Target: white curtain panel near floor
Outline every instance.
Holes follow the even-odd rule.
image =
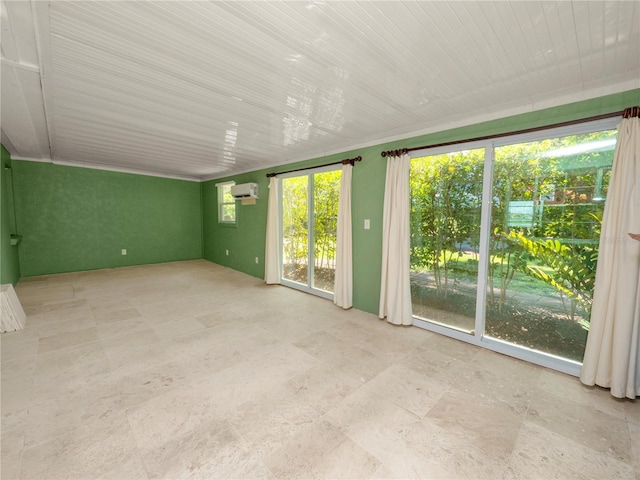
[[[397,325],[412,325],[412,311],[409,273],[410,269],[409,198],[410,194],[409,189],[410,158],[407,153],[396,156],[388,157],[387,163],[383,219],[382,272],[379,314],[380,318],[386,318],[388,322]]]
[[[639,107],[625,110],[625,117],[631,109],[635,113],[628,118],[623,118],[618,127],[618,135],[609,189],[603,217],[590,326],[580,380],[587,385],[597,385],[609,388],[613,397],[633,399],[640,395],[640,242],[631,237],[629,233],[640,233],[640,128]]]
[[[268,284],[279,284],[281,277],[281,267],[279,241],[279,232],[280,210],[279,195],[280,181],[276,176],[270,178],[269,189],[266,236],[265,259],[265,282]]]
[[[26,317],[25,313],[17,296],[12,284],[0,285],[0,333],[11,332],[23,329],[25,327]]]
[[[353,284],[352,275],[352,226],[351,203],[351,192],[352,174],[353,166],[347,163],[342,166],[341,180],[338,209],[337,228],[337,239],[336,260],[334,294],[334,301],[335,305],[347,309],[352,307],[352,288]]]

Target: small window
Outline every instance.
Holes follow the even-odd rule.
[[[235,200],[231,194],[231,188],[235,183],[233,182],[231,182],[217,185],[218,191],[218,222],[225,224],[236,224],[236,204]]]

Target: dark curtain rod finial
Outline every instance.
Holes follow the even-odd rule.
[[[401,149],[386,151],[381,152],[381,156],[383,157],[392,156],[397,156],[408,153],[409,149],[405,148],[404,148],[402,149]]]
[[[640,117],[640,106],[636,106],[632,107],[629,107],[624,110],[623,114],[623,118],[629,118]]]
[[[355,162],[358,162],[362,160],[362,158],[361,156],[357,156],[357,157],[350,159],[346,159],[341,161],[342,164],[344,165],[349,164],[353,166],[354,166]]]

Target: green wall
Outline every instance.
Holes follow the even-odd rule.
[[[381,151],[404,147],[408,148],[508,132],[583,118],[622,110],[626,107],[640,104],[640,89],[621,93],[453,129],[319,158],[266,170],[262,170],[240,175],[222,178],[203,183],[204,258],[263,279],[268,183],[265,174],[269,171],[277,172],[296,168],[313,166],[359,155],[364,159],[355,166],[353,173],[352,193],[354,296],[354,307],[372,313],[378,313],[381,267],[382,233],[382,217],[386,163],[380,155]],[[260,197],[254,206],[238,206],[238,225],[234,228],[218,225],[217,219],[215,183],[232,180],[238,183],[255,182],[259,184]],[[371,219],[371,230],[364,230],[363,224],[365,218]],[[255,256],[259,256],[261,264],[255,265]],[[229,249],[229,256],[225,255],[225,249]]]
[[[13,160],[13,166],[19,234],[24,236],[19,247],[21,274],[27,276],[202,258],[202,229],[201,184],[194,182],[34,162]],[[127,249],[127,256],[121,255],[121,249]]]
[[[16,233],[16,229],[13,198],[12,161],[8,151],[4,147],[0,145],[1,154],[0,175],[0,284],[12,283],[14,286],[21,277],[19,258],[19,245],[12,246],[10,241],[12,233]]]

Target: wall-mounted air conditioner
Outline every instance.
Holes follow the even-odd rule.
[[[244,184],[234,185],[231,188],[231,194],[234,198],[238,199],[249,198],[258,198],[258,185],[255,183],[248,183]]]

